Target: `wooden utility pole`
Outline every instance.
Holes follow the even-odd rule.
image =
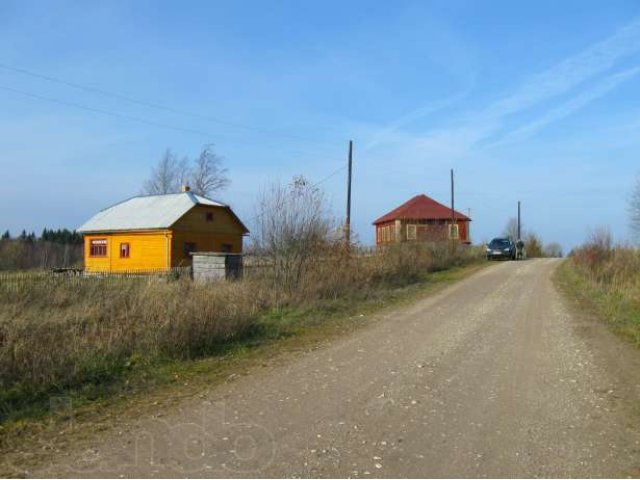
[[[455,203],[454,194],[454,172],[452,168],[451,171],[451,218],[453,223],[455,220],[455,212],[454,207]]]
[[[455,170],[451,169],[451,226],[451,233],[453,230],[453,225],[455,225],[455,209],[454,182],[454,171]]]
[[[517,236],[518,236],[517,240],[520,240],[521,238],[521,203],[522,202],[518,201],[518,208],[517,227]]]
[[[352,179],[353,146],[353,142],[352,140],[349,141],[348,160],[348,168],[347,191],[346,221],[345,230],[345,234],[347,246],[351,244],[351,201]]]
[[[451,169],[451,224],[449,230],[449,234],[451,245],[452,253],[455,249],[455,244],[456,240],[454,237],[454,231],[456,223],[455,220],[455,196],[454,191],[455,193],[454,186],[454,171],[455,170]]]

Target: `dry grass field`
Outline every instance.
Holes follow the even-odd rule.
[[[421,246],[404,246],[366,254],[336,250],[318,255],[318,261],[307,262],[295,277],[295,281],[283,282],[281,275],[272,268],[260,269],[240,281],[199,284],[185,278],[150,277],[130,278],[53,277],[40,274],[16,277],[5,276],[0,284],[0,420],[14,419],[41,413],[52,395],[69,394],[91,397],[108,394],[110,385],[126,382],[131,375],[164,362],[186,360],[220,354],[230,345],[243,339],[279,335],[284,331],[279,324],[292,312],[306,312],[323,308],[329,311],[341,304],[357,302],[383,295],[390,290],[423,281],[433,272],[477,261],[482,253],[473,248],[461,249],[452,254],[447,248],[437,249]]]
[[[606,230],[595,233],[583,246],[575,250],[568,260],[559,269],[558,278],[565,291],[577,300],[585,309],[595,312],[600,317],[606,320],[615,332],[625,337],[636,345],[640,347],[640,251],[632,247],[614,246],[610,237]]]

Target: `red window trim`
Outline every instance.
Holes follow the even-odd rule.
[[[107,257],[108,249],[108,240],[105,238],[98,238],[94,239],[90,239],[89,246],[89,256],[93,258],[103,258]],[[104,253],[97,253],[97,251],[104,251]]]
[[[130,258],[130,243],[128,242],[124,242],[120,243],[120,258]],[[126,245],[126,255],[123,254],[124,250],[123,247],[125,247]]]

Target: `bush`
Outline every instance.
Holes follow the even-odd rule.
[[[613,324],[617,330],[640,345],[640,251],[632,247],[614,246],[608,229],[600,229],[592,233],[586,243],[572,252],[569,268],[574,277],[574,288],[586,304],[593,304],[602,316]]]
[[[572,257],[575,264],[580,267],[586,272],[595,280],[599,280],[604,270],[612,257],[614,252],[612,238],[608,229],[604,228],[600,228],[591,233],[587,241],[584,245],[574,251]]]

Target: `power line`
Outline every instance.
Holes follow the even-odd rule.
[[[80,109],[109,116],[147,124],[153,126],[181,131],[209,137],[215,135],[203,131],[185,128],[176,126],[153,121],[142,118],[120,113],[92,107],[72,102],[60,100],[5,86],[0,85],[0,90],[4,90],[31,98]],[[327,181],[339,173],[347,168],[347,165],[343,165],[318,181],[310,185],[317,186]]]
[[[58,99],[2,85],[0,85],[0,89],[9,92],[30,98],[78,109],[135,122],[161,128],[179,131],[209,138],[216,137],[225,138],[225,135],[219,134],[215,134],[195,129],[187,128],[155,121],[139,117],[76,103]],[[277,147],[273,147],[265,144],[263,147],[282,152],[283,150]],[[300,154],[308,155],[308,152],[296,150]],[[315,152],[311,155],[318,155]]]
[[[132,116],[95,108],[79,104],[59,100],[0,85],[0,89],[33,98],[41,100],[82,109],[93,112],[134,121],[164,128],[175,129],[186,132],[202,135],[210,135],[205,132],[177,127]],[[343,165],[318,181],[310,185],[316,187],[330,179],[348,167]],[[256,220],[264,214],[257,214],[248,221]]]
[[[91,86],[84,85],[59,78],[0,63],[0,68],[9,71],[70,87],[87,92],[97,94],[133,104],[186,116],[197,118],[220,124],[242,129],[284,138],[295,139],[313,142],[322,146],[317,140],[302,136],[290,134],[286,134],[272,130],[223,120],[216,117],[183,110],[169,106],[157,103],[139,99]]]
[[[317,182],[313,183],[312,186],[318,186],[331,178],[347,168],[347,165],[343,165],[345,166],[340,167],[328,175]]]
[[[221,135],[207,133],[202,131],[157,122],[138,117],[88,106],[73,102],[66,101],[44,96],[2,85],[0,85],[0,90],[2,90],[28,97],[48,102],[92,112],[114,117],[146,124],[153,126],[175,130],[204,136],[208,137]]]
[[[141,117],[130,115],[58,99],[2,85],[0,85],[0,89],[9,92],[34,99],[91,112],[157,127],[189,133],[207,137],[224,137],[224,135],[215,134],[195,129],[187,128],[146,119]],[[131,103],[189,116],[197,117],[207,120],[250,130],[259,131],[274,135],[273,131],[222,121],[216,118],[184,111],[170,107],[140,100],[104,90],[79,84],[37,73],[0,64],[0,68],[72,87],[78,89],[126,101]],[[347,165],[343,165],[310,186],[316,187],[327,181],[348,167]],[[305,140],[311,140],[304,137],[278,134],[276,135]],[[251,220],[259,218],[260,214],[255,216]]]
[[[310,187],[317,187],[321,184],[327,181],[342,171],[348,168],[348,165],[343,165],[318,181],[310,184]],[[247,223],[253,222],[253,221],[257,220],[266,213],[259,213],[251,217],[250,217]]]

